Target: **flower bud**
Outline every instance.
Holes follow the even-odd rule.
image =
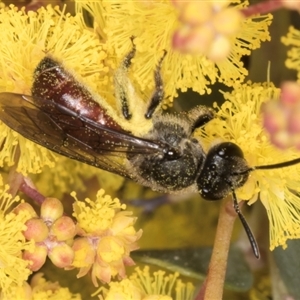
[[[181,10],[179,20],[193,26],[209,21],[212,17],[213,12],[211,4],[208,2],[203,1],[199,1],[195,2],[196,1],[191,1],[185,5],[184,9]]]
[[[291,146],[291,139],[289,133],[285,130],[280,130],[272,134],[272,136],[270,136],[270,139],[273,144],[279,148],[284,149],[285,149]]]
[[[299,103],[300,95],[300,85],[296,82],[290,81],[286,81],[281,84],[281,96],[280,101],[283,105],[287,107],[291,105],[293,109],[293,106]]]
[[[23,202],[25,203],[20,203],[19,205],[15,207],[13,211],[15,214],[19,214],[21,211],[25,211],[29,213],[30,217],[33,218],[37,217],[37,215],[35,211],[31,205],[27,203]]]
[[[25,224],[27,228],[23,233],[23,234],[27,240],[29,240],[33,239],[36,243],[44,241],[48,236],[49,232],[47,225],[45,224],[43,220],[38,218],[34,218],[27,221]]]
[[[49,252],[48,256],[54,265],[60,268],[63,268],[68,267],[72,264],[74,257],[74,252],[72,248],[65,243],[61,243],[56,246]]]
[[[221,35],[217,37],[212,44],[210,49],[207,54],[207,57],[211,60],[215,62],[219,62],[225,59],[229,55],[231,48],[230,40],[226,38],[228,37]]]
[[[288,126],[287,130],[292,134],[300,135],[300,113],[299,108],[294,108],[296,109],[292,112],[288,121]]]
[[[299,13],[300,8],[300,4],[299,1],[289,0],[281,0],[281,4],[284,8],[293,10],[297,10]]]
[[[23,252],[23,259],[25,260],[29,260],[31,263],[28,267],[30,270],[34,272],[39,270],[44,264],[46,260],[47,254],[47,247],[44,245],[36,245],[34,251],[32,252],[27,251],[27,250]]]
[[[196,53],[206,54],[212,43],[214,39],[214,33],[211,27],[207,26],[200,26],[202,27],[197,27],[193,29],[182,28],[178,30],[174,33],[173,40],[173,47],[181,51],[181,52]]]
[[[233,35],[237,33],[240,29],[242,20],[243,20],[242,15],[237,9],[233,8],[229,9],[226,9],[219,13],[214,16],[213,23],[215,30],[220,34]]]
[[[45,220],[49,220],[54,221],[56,220],[63,215],[63,207],[62,202],[55,198],[46,198],[42,204],[41,207],[41,218],[43,218]]]
[[[53,235],[56,237],[57,241],[64,241],[70,239],[71,239],[75,236],[76,232],[76,226],[72,219],[69,217],[67,216],[63,216],[61,217],[55,221],[51,227],[51,235]]]
[[[279,131],[287,129],[286,128],[286,113],[281,105],[276,102],[272,101],[268,101],[270,102],[265,103],[262,106],[263,118],[264,116],[263,122],[264,126],[266,129],[270,134],[270,135],[275,134]]]

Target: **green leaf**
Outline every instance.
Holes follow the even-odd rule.
[[[203,281],[205,279],[211,255],[212,249],[208,247],[203,247],[199,248],[187,248],[183,249],[161,250],[137,251],[132,255],[134,260],[147,264],[157,266],[173,272],[178,272],[182,275],[190,278]],[[246,262],[242,253],[239,249],[232,247],[229,254],[227,270],[226,274],[225,287],[231,290],[240,291],[247,291],[253,286],[253,276]]]
[[[279,270],[280,276],[284,283],[287,289],[291,296],[295,299],[300,299],[300,286],[299,282],[300,282],[299,276],[300,268],[300,261],[299,257],[300,249],[300,240],[291,240],[287,242],[288,246],[287,249],[283,249],[280,247],[278,247],[273,251],[274,259]]]

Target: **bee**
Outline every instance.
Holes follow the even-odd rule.
[[[300,162],[300,159],[280,164],[268,166],[249,167],[239,146],[229,142],[225,142],[215,145],[206,153],[198,139],[194,138],[194,131],[214,118],[214,113],[210,108],[200,105],[188,111],[175,114],[167,114],[158,109],[164,97],[163,81],[161,74],[161,67],[166,51],[154,71],[155,89],[150,99],[144,117],[151,120],[151,129],[141,137],[131,131],[124,129],[112,115],[109,108],[103,104],[99,96],[95,101],[95,95],[58,61],[48,54],[41,60],[34,72],[34,78],[30,96],[12,93],[0,93],[0,120],[12,129],[28,139],[57,153],[107,171],[112,172],[133,180],[156,191],[175,194],[197,192],[206,200],[219,200],[232,193],[234,201],[234,207],[245,229],[255,256],[259,259],[259,250],[253,234],[239,208],[235,190],[245,184],[251,171],[258,169],[268,169],[287,166]],[[121,105],[121,112],[125,120],[129,121],[132,116],[129,103],[130,89],[123,84],[128,81],[127,72],[136,51],[134,45],[132,50],[128,53],[115,73],[114,82],[116,99]]]

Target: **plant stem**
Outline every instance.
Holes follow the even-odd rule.
[[[32,199],[39,205],[40,205],[44,202],[45,198],[42,194],[41,195],[33,185],[29,179],[24,177],[23,183],[20,185],[19,190],[28,196]]]
[[[269,13],[276,10],[283,8],[282,1],[280,0],[268,0],[266,1],[260,2],[249,6],[249,7],[242,9],[241,11],[245,17],[249,17],[260,14],[264,14]]]
[[[220,212],[213,250],[209,266],[208,273],[207,277],[204,283],[195,300],[221,300],[223,293],[225,277],[226,273],[227,261],[231,238],[234,222],[237,216],[233,208],[233,202],[231,196],[228,196],[223,202]]]

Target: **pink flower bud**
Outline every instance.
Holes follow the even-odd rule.
[[[300,11],[300,3],[299,1],[291,0],[281,0],[281,2],[282,6],[286,8],[287,9],[295,10]]]
[[[280,100],[282,104],[287,105],[294,105],[300,102],[300,86],[297,82],[287,81],[281,84],[281,98]]]
[[[272,134],[270,137],[271,142],[276,146],[281,149],[286,149],[292,146],[291,143],[291,138],[288,132],[284,130],[281,130],[277,132]]]
[[[292,112],[288,121],[288,131],[291,133],[300,135],[300,113],[299,109],[294,109],[296,110]]]
[[[55,221],[51,227],[51,235],[53,235],[56,237],[57,241],[64,241],[70,239],[71,239],[75,236],[76,232],[76,226],[72,219],[70,217],[66,216],[62,216]]]
[[[44,202],[42,203],[41,208],[41,218],[42,218],[47,221],[49,220],[53,222],[63,215],[63,207],[62,202],[55,198],[46,198]]]
[[[195,54],[200,53],[205,54],[209,49],[214,38],[214,33],[212,29],[208,26],[202,26],[191,30],[192,29],[181,28],[174,33],[173,38],[173,47],[178,50],[185,53],[193,53]]]
[[[233,8],[229,8],[229,9],[224,10],[219,13],[216,14],[214,19],[213,20],[213,24],[215,28],[215,29],[219,34],[222,33],[228,35],[233,35],[237,33],[240,28],[242,20],[242,15],[237,9]]]
[[[230,41],[226,36],[220,35],[216,38],[215,38],[211,45],[210,49],[206,54],[208,58],[215,62],[219,62],[225,60],[226,58],[229,54],[231,49],[231,45]]]
[[[264,120],[263,118],[264,126],[270,134],[276,133],[280,130],[285,130],[287,121],[286,114],[286,113],[279,103],[271,101],[269,102],[263,104],[265,105],[262,105],[262,111],[264,115]]]
[[[44,241],[48,236],[49,232],[49,230],[47,226],[42,219],[36,218],[35,218],[27,221],[25,224],[27,227],[27,228],[23,233],[26,239],[29,240],[33,239],[36,243]]]
[[[68,267],[72,264],[74,257],[74,252],[72,248],[68,245],[65,243],[60,243],[51,250],[48,255],[49,258],[56,267],[63,268]]]
[[[200,25],[205,22],[209,21],[212,17],[213,13],[213,9],[210,3],[209,3],[205,1],[190,1],[185,5],[183,9],[180,10],[180,18],[179,16],[180,21],[192,26],[196,25],[196,26]]]
[[[186,7],[186,2],[185,2],[181,0],[171,0],[172,3],[175,7],[180,8],[182,9],[185,5]]]
[[[20,203],[17,207],[15,207],[13,211],[15,214],[19,214],[21,211],[25,211],[28,212],[32,219],[33,218],[34,218],[38,216],[35,211],[31,205],[25,202],[24,203]]]
[[[39,270],[44,264],[46,260],[47,254],[47,247],[44,245],[36,245],[34,251],[35,252],[24,251],[23,254],[23,259],[25,260],[29,260],[31,263],[28,268],[32,271],[34,272]]]

